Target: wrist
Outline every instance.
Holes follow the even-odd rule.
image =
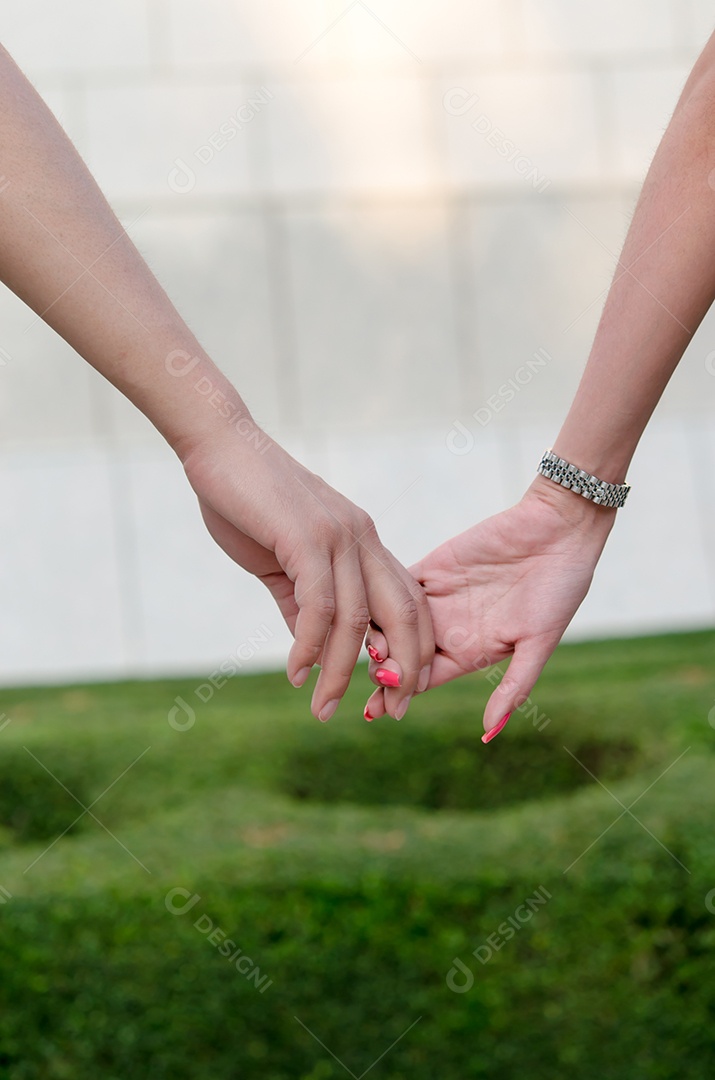
[[[168,356],[165,366],[171,378],[164,403],[171,412],[162,432],[186,469],[188,459],[230,452],[233,456],[238,450],[264,452],[272,441],[261,429],[233,385],[207,357],[197,357],[178,351]]]
[[[608,535],[615,521],[616,509],[596,504],[587,500],[538,473],[523,496],[524,500],[531,501],[536,500],[560,518],[567,527]]]
[[[600,429],[590,432],[587,421],[580,421],[575,428],[573,422],[567,421],[560,432],[552,448],[559,457],[576,465],[587,472],[613,484],[625,483],[627,471],[637,444],[637,439],[634,432],[610,432]]]

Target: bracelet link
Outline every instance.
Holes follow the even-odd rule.
[[[602,480],[557,456],[552,450],[548,449],[544,454],[538,468],[540,474],[567,489],[593,503],[611,508],[620,508],[624,505],[630,488],[630,484],[613,484]]]

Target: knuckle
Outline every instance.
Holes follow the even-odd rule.
[[[366,629],[369,625],[370,615],[367,607],[361,605],[353,607],[347,612],[344,621],[345,626],[354,636],[362,638],[365,635]]]
[[[396,617],[398,621],[409,629],[416,629],[419,622],[419,611],[417,602],[412,596],[399,604],[396,609]]]
[[[328,621],[332,623],[336,613],[336,602],[332,595],[323,593],[310,600],[307,605],[308,609],[322,621]]]
[[[358,513],[355,525],[357,535],[364,539],[377,537],[377,531],[375,523],[373,519],[367,512],[360,510]]]
[[[331,550],[334,548],[336,541],[342,530],[340,525],[330,516],[326,515],[314,524],[312,543],[320,550]]]

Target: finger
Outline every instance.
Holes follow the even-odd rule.
[[[333,564],[333,577],[336,604],[335,615],[323,652],[320,675],[316,684],[311,705],[314,715],[325,722],[333,715],[348,686],[360,653],[369,620],[368,606],[357,549],[353,548],[352,552],[337,556]]]
[[[485,710],[483,723],[485,731],[482,741],[488,742],[502,730],[513,711],[521,706],[528,698],[537,680],[558,642],[558,638],[552,643],[542,641],[523,644],[518,644],[504,676],[490,697]]]
[[[401,696],[402,682],[401,668],[394,661],[388,660],[380,665],[376,665],[373,681],[383,689],[383,699],[386,710],[396,719],[403,719],[412,696],[413,695]]]
[[[378,664],[387,659],[389,652],[387,640],[381,630],[376,629],[372,623],[366,636],[365,643],[370,659]]]
[[[266,585],[277,605],[291,633],[295,638],[295,629],[299,610],[295,601],[294,588],[293,582],[282,572],[263,576],[259,579]]]
[[[386,711],[384,701],[384,695],[382,689],[377,689],[371,696],[366,704],[365,709],[363,714],[366,721],[371,721],[377,719],[385,715]]]
[[[389,645],[390,656],[401,668],[401,686],[387,689],[385,696],[386,709],[391,716],[402,718],[412,695],[416,690],[421,669],[429,662],[434,653],[433,634],[426,599],[415,582],[385,548],[378,541],[375,549],[365,550],[363,561],[370,614],[380,626]]]
[[[417,682],[416,692],[423,692],[429,684],[432,663],[435,657],[436,647],[432,619],[426,592],[423,586],[423,577],[421,577],[421,562],[416,566],[405,571],[410,588],[417,604],[419,621],[418,632],[420,644],[420,670]],[[398,562],[398,568],[403,569]]]
[[[336,612],[333,575],[330,559],[325,555],[312,559],[308,565],[301,567],[294,584],[294,594],[298,612],[295,622],[295,639],[290,651],[286,668],[288,678],[294,686],[302,686],[307,679],[314,664],[318,663]]]
[[[418,676],[417,691],[422,692],[428,687],[431,674],[431,666],[435,658],[436,646],[432,618],[426,592],[419,580],[413,578],[415,595],[418,606],[420,649],[420,672]]]
[[[366,637],[366,647],[370,657],[369,676],[373,682],[382,685],[381,680],[377,676],[378,669],[382,666],[390,668],[393,664],[399,675],[402,674],[400,665],[390,657],[389,644],[383,632],[371,621],[370,628]],[[423,693],[430,684],[431,666],[434,656],[433,632],[427,604],[426,609],[420,606],[420,629],[421,655],[422,663],[416,686],[416,693]],[[422,624],[426,618],[427,626]],[[386,659],[391,662],[385,664]]]
[[[377,686],[385,688],[399,688],[402,684],[402,671],[400,665],[388,658],[387,660],[379,663],[371,661],[368,667],[368,672],[372,682]]]
[[[395,672],[401,681],[402,674],[400,665],[388,657],[386,660],[379,660],[372,657],[368,665],[368,675],[372,682],[380,686],[389,686],[389,681],[387,681],[382,673],[386,670]],[[431,664],[426,664],[421,668],[415,693],[423,693],[431,683]],[[457,676],[452,674],[452,678]]]
[[[379,686],[383,685],[382,680],[376,676],[381,667],[389,667],[393,665],[398,673],[402,676],[402,670],[399,664],[387,657],[388,649],[387,640],[383,634],[379,632],[376,636],[386,642],[385,646],[375,647],[371,638],[367,649],[370,659],[366,669],[371,680]],[[422,665],[417,681],[417,688],[414,693],[422,693],[431,685],[432,663]],[[448,679],[442,679],[444,684]],[[456,674],[449,677],[456,678]]]

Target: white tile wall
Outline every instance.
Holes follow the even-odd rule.
[[[117,508],[111,497],[106,462],[101,452],[84,449],[35,450],[26,446],[20,451],[0,454],[0,526],[3,537],[3,557],[0,561],[0,593],[3,605],[3,618],[0,622],[0,681],[7,684],[70,678],[76,675],[102,677],[125,672],[127,660],[119,572],[116,526]]]
[[[307,4],[297,4],[290,0],[263,0],[259,3],[227,3],[223,0],[212,0],[198,5],[191,0],[163,0],[164,32],[168,35],[173,66],[179,71],[196,66],[214,67],[239,65],[249,68],[284,65],[288,67],[318,39],[318,57],[331,47],[331,34],[324,31],[349,5],[338,0],[320,0]]]
[[[257,419],[272,431],[279,422],[280,373],[278,369],[272,322],[269,270],[270,254],[267,249],[269,233],[261,213],[236,210],[195,215],[149,212],[132,231],[133,238],[179,311],[218,366],[235,382]]]
[[[692,28],[692,43],[698,50],[702,49],[715,29],[715,13],[709,0],[689,0],[689,10],[683,12],[678,3],[678,18],[682,20]]]
[[[195,498],[176,459],[169,452],[133,453],[124,461],[122,482],[127,497],[134,545],[137,589],[140,600],[143,641],[131,660],[140,671],[204,671],[226,658],[263,625],[267,640],[253,656],[253,666],[270,666],[286,653],[291,639],[276,607],[265,588],[238,567],[213,543],[203,524]]]
[[[0,285],[0,449],[12,445],[32,449],[38,446],[60,443],[66,446],[86,442],[94,435],[90,393],[90,378],[87,367],[65,343],[23,303],[4,287]]]
[[[628,474],[633,490],[608,542],[593,588],[573,625],[573,634],[607,635],[615,623],[627,634],[647,628],[657,631],[712,624],[715,607],[715,587],[712,533],[706,532],[700,517],[704,491],[692,468],[693,432],[687,420],[659,420],[646,431]]]
[[[167,39],[166,49],[175,70],[179,71],[198,66],[210,68],[221,65],[241,69],[262,55],[261,43],[255,41],[255,12],[261,5],[227,3],[223,0],[206,0],[200,6],[191,0],[164,0],[162,7],[164,33]],[[299,5],[285,5],[282,15]],[[280,22],[275,29],[280,34]]]
[[[269,137],[270,166],[269,187],[275,193],[323,192],[328,193],[397,190],[405,192],[433,187],[438,178],[437,134],[433,126],[424,80],[415,77],[393,76],[353,78],[347,77],[337,79],[319,78],[271,84],[276,99],[265,112]]]
[[[522,0],[525,39],[529,50],[538,53],[566,56],[588,54],[609,57],[625,52],[642,53],[666,52],[672,47],[675,12],[671,0],[630,0],[626,5],[620,0],[601,0],[598,4],[586,0]]]
[[[396,206],[295,212],[288,219],[288,244],[297,369],[300,373],[300,416],[307,429],[378,431],[383,427],[407,430],[438,420],[451,422],[458,402],[459,381],[449,274],[444,208],[430,204]]]
[[[691,530],[699,530],[708,559],[709,580],[703,580],[703,588],[708,590],[711,595],[715,590],[715,560],[712,555],[715,548],[715,435],[710,412],[708,416],[690,417],[688,421],[689,442],[689,458],[687,462],[693,478],[696,489],[696,508],[692,518],[684,518],[681,522],[682,535],[688,535]]]
[[[133,450],[119,457],[85,451],[3,455],[0,459],[0,514],[6,545],[0,573],[0,590],[7,615],[0,627],[0,683],[71,678],[209,672],[259,634],[268,639],[255,645],[244,669],[281,666],[291,640],[266,590],[234,565],[209,539],[182,471],[167,449]],[[677,420],[655,420],[644,439],[629,477],[635,487],[610,539],[592,588],[568,635],[577,638],[712,624],[715,617],[714,494],[708,487],[715,462],[715,441],[710,427]],[[320,448],[296,444],[289,448],[372,513],[385,544],[408,565],[448,537],[512,503],[530,481],[543,448],[552,440],[558,417],[508,432],[492,429],[478,433],[472,451],[455,455],[445,445],[445,432],[435,429],[403,436],[334,435]]]
[[[245,67],[300,64],[301,70],[365,64],[408,68],[418,63],[444,62],[457,57],[469,56],[500,57],[510,46],[506,31],[514,0],[444,0],[437,6],[429,0],[382,0],[378,3],[362,3],[358,0],[325,0],[298,5],[292,0],[261,0],[260,4],[229,4],[222,0],[212,0],[199,6],[189,0],[164,0],[172,58],[176,67],[239,65]]]
[[[566,402],[574,392],[588,353],[626,227],[622,202],[613,196],[560,198],[547,192],[530,198],[496,200],[486,204],[471,202],[468,223],[473,269],[469,302],[474,363],[481,376],[472,382],[473,395],[461,417],[473,430],[491,422],[498,426],[520,424],[553,410],[555,402]],[[546,354],[547,362],[542,366],[539,361]]]
[[[699,415],[705,420],[715,417],[715,308],[711,308],[690,343],[679,365],[670,381],[665,395],[658,407],[658,414],[691,418]]]
[[[359,450],[354,440],[337,434],[329,439],[326,456],[332,484],[371,514],[385,545],[406,565],[410,565],[451,536],[463,531],[475,522],[504,509],[508,502],[503,480],[507,469],[500,453],[501,443],[495,432],[480,431],[472,442],[461,437],[463,433],[450,427],[429,428],[421,432],[396,433],[386,428],[363,440]]]
[[[130,84],[89,86],[87,90],[87,162],[109,199],[149,200],[159,198],[186,201],[198,195],[208,196],[244,194],[252,189],[249,167],[249,142],[256,137],[256,127],[264,121],[260,113],[240,130],[232,122],[240,123],[239,111],[247,102],[255,87],[239,82],[205,85],[163,80],[159,81],[135,81]],[[236,134],[222,135],[219,130],[224,124]]]
[[[613,103],[613,121],[612,144],[614,148],[614,175],[619,178],[627,178],[635,184],[641,184],[675,107],[690,70],[690,65],[666,61],[646,67],[620,67],[603,76],[611,83],[606,91]]]
[[[474,185],[500,189],[544,190],[549,184],[560,187],[571,184],[598,183],[602,180],[605,166],[600,145],[595,81],[591,73],[576,66],[565,71],[513,66],[507,70],[495,71],[455,66],[452,72],[435,86],[434,93],[446,131],[447,147],[445,166],[449,183],[458,187]],[[473,94],[476,100],[467,108]]]
[[[296,455],[369,510],[395,553],[409,563],[451,534],[517,499],[558,427],[588,350],[635,195],[692,60],[715,25],[707,0],[603,0],[598,4],[569,0],[383,0],[379,3],[277,0],[65,0],[6,0],[0,12],[0,38],[36,82],[127,224],[143,214],[131,233],[193,330],[246,396],[254,412]],[[289,642],[268,594],[217,550],[205,531],[179,465],[148,422],[5,290],[0,300],[0,512],[5,546],[0,571],[0,682],[208,670],[264,626],[272,633],[248,664],[279,665]],[[715,311],[696,334],[635,460],[633,493],[571,634],[582,636],[712,623],[715,612],[715,493],[708,490],[715,460],[711,418],[715,402]],[[473,416],[541,348],[552,358],[486,425]],[[222,149],[200,150],[263,86],[270,96]],[[665,514],[658,479],[663,467],[679,479]]]
[[[149,61],[147,7],[148,0],[72,0],[58,4],[50,0],[4,0],[0,13],[0,40],[21,67],[34,75],[45,73],[77,75],[96,74],[121,70],[136,73],[146,69]]]
[[[341,10],[346,13],[304,59],[313,61],[352,63],[357,65],[412,66],[416,64],[443,64],[465,56],[478,56],[485,59],[504,57],[509,48],[507,30],[509,9],[513,7],[513,0],[443,0],[437,6],[429,0],[416,0],[408,4],[401,0],[383,0],[378,4],[337,2],[333,8],[336,18]]]

